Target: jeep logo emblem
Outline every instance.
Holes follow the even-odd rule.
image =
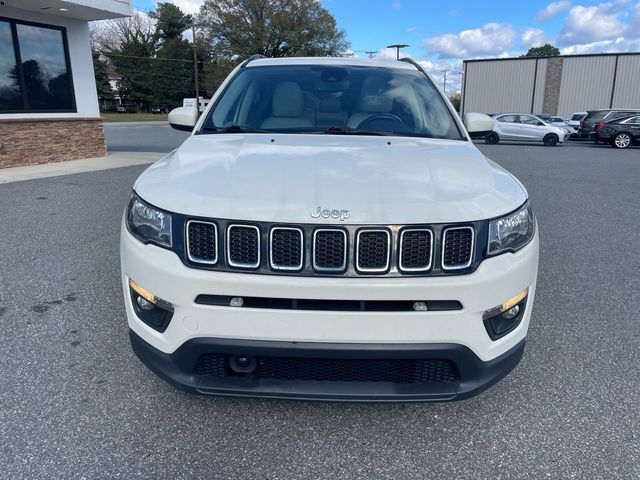
[[[331,210],[327,209],[322,209],[319,205],[316,210],[311,212],[310,214],[312,218],[338,219],[341,221],[343,221],[350,218],[350,210],[341,210],[335,209]]]

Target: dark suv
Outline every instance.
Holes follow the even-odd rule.
[[[593,138],[593,134],[595,131],[597,125],[602,122],[603,124],[620,118],[635,114],[640,113],[640,110],[636,109],[598,109],[594,110],[588,111],[586,115],[581,122],[578,132],[581,138]],[[601,142],[597,139],[593,140],[597,143]]]

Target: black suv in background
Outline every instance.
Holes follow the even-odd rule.
[[[605,123],[600,123],[596,125],[595,131],[592,135],[592,140],[604,143],[608,143],[613,147],[622,149],[630,147],[633,144],[640,144],[640,112],[639,114],[621,118]]]
[[[596,127],[599,123],[603,124],[620,118],[640,113],[640,110],[636,109],[599,109],[588,111],[586,116],[582,119],[578,133],[581,138],[590,138],[595,131]],[[594,139],[598,143],[601,141],[597,139]]]

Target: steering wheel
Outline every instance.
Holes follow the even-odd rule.
[[[358,126],[358,128],[366,129],[364,127],[367,123],[372,123],[378,121],[383,121],[385,120],[401,124],[404,126],[404,122],[397,115],[388,113],[381,113],[379,114],[374,114],[361,122]]]

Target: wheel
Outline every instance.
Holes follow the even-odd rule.
[[[491,144],[489,145],[497,144],[499,141],[499,137],[497,133],[493,132],[492,132],[485,136],[485,140],[486,144]]]
[[[622,149],[627,148],[631,145],[631,136],[627,133],[622,132],[624,133],[618,133],[614,138],[612,142],[612,146],[616,148]]]
[[[555,134],[548,134],[544,137],[543,141],[546,147],[547,146],[555,146],[558,144],[559,140],[558,136]]]

